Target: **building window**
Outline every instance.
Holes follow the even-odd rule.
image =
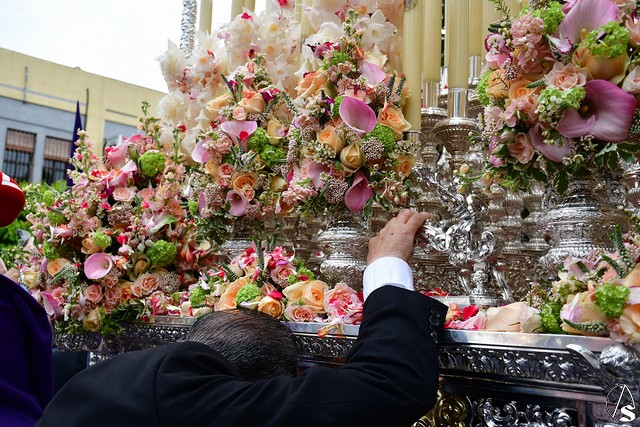
[[[19,182],[30,181],[32,165],[33,153],[35,148],[36,134],[9,129],[7,131],[7,138],[4,156],[3,172],[12,177]]]
[[[45,140],[44,160],[42,178],[43,181],[50,184],[60,180],[66,180],[67,176],[66,172],[69,160],[71,144],[71,141],[50,137],[46,137]]]

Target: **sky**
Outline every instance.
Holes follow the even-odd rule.
[[[181,34],[182,0],[3,0],[0,15],[0,47],[31,56],[71,67],[78,67],[84,71],[160,91],[166,92],[166,86],[156,59],[167,50],[167,40],[171,40],[179,46]],[[213,22],[212,27],[216,28],[230,18],[231,0],[213,0]]]

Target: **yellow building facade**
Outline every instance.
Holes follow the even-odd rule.
[[[76,103],[79,102],[82,123],[98,151],[104,143],[113,144],[122,136],[127,137],[135,133],[141,111],[142,100],[151,104],[150,113],[155,115],[158,103],[164,93],[119,81],[0,48],[0,170],[19,179],[33,182],[50,181],[58,179],[69,156],[76,111]]]

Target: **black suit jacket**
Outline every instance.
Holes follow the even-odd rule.
[[[242,380],[230,365],[221,355],[200,343],[182,342],[148,350],[127,353],[83,371],[70,380],[54,398],[37,425],[43,427],[75,426],[80,427],[164,426],[269,427],[407,426],[426,413],[435,403],[438,377],[437,336],[446,313],[446,306],[419,293],[388,286],[374,291],[367,300],[358,338],[341,369],[312,367],[296,378],[282,377],[254,382]]]

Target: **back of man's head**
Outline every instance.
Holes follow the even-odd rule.
[[[297,350],[295,338],[289,329],[279,321],[263,313],[248,309],[240,309],[216,311],[199,318],[182,340],[199,342],[209,346],[223,355],[244,379],[251,380],[266,379],[281,375],[293,376],[296,372],[297,364]]]

